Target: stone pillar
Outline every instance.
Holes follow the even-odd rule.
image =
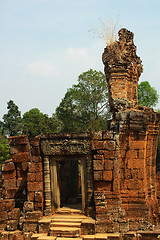
[[[44,208],[44,214],[47,215],[51,214],[51,190],[50,177],[50,173],[49,158],[50,157],[46,156],[44,158],[44,198],[45,196],[44,205],[45,205]]]

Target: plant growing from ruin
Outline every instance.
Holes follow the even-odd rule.
[[[117,37],[118,27],[118,18],[116,22],[113,22],[113,20],[111,18],[104,21],[100,18],[98,18],[99,22],[99,24],[100,24],[98,28],[93,28],[88,32],[93,32],[94,35],[99,38],[103,40],[107,46],[111,45],[117,40],[118,36]]]
[[[1,164],[6,160],[11,158],[9,151],[9,144],[7,138],[3,135],[2,134],[0,130],[0,171],[1,169]]]

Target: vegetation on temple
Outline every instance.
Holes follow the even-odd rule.
[[[2,132],[0,130],[0,170],[1,168],[1,163],[7,159],[10,159],[9,149],[9,145],[8,143],[7,136],[6,138],[3,134],[2,136]]]

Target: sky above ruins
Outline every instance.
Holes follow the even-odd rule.
[[[140,81],[148,81],[157,91],[160,96],[160,73],[159,69],[160,65],[160,49],[159,45],[160,33],[160,0],[136,0],[132,1],[126,0],[80,0],[0,0],[0,31],[1,35],[0,40],[0,73],[1,89],[0,100],[1,104],[0,111],[0,120],[7,111],[7,102],[12,99],[18,106],[22,114],[31,109],[36,107],[42,112],[51,116],[65,94],[68,88],[77,83],[78,76],[83,72],[93,69],[103,71],[103,66],[101,58],[105,45],[102,39],[95,36],[92,30],[94,28],[100,28],[98,17],[104,22],[111,18],[115,22],[119,20],[119,28],[123,27],[135,33],[134,41],[137,48],[137,55],[141,57],[144,68]],[[160,108],[160,103],[157,107]]]

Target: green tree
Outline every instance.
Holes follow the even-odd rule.
[[[38,135],[47,133],[58,132],[59,130],[60,124],[56,116],[54,114],[51,119],[47,114],[43,114],[38,108],[34,108],[28,111],[29,112],[24,113],[23,118],[23,134],[27,134],[29,138],[32,138]]]
[[[22,131],[22,122],[21,113],[18,109],[18,107],[11,99],[7,104],[8,113],[3,116],[3,123],[1,123],[2,133],[11,136],[20,135]]]
[[[68,89],[66,93],[59,106],[57,107],[56,112],[58,118],[63,124],[62,132],[63,131],[67,132],[72,131],[90,131],[98,130],[107,129],[107,120],[110,114],[109,112],[108,97],[108,90],[106,81],[105,76],[102,72],[90,69],[90,70],[81,74],[78,78],[78,84],[72,86],[72,88]]]
[[[0,170],[1,168],[1,164],[6,160],[11,158],[9,151],[9,146],[8,141],[6,137],[2,135],[1,130],[0,132]]]
[[[154,89],[156,88],[151,87],[151,86],[148,81],[144,81],[139,84],[138,85],[138,104],[141,105],[149,107],[155,107],[158,102],[158,101],[159,96],[156,90]]]

